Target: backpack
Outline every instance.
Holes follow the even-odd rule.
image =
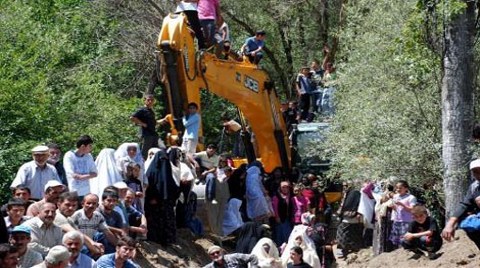
[[[460,228],[466,231],[466,232],[470,232],[479,231],[480,229],[480,213],[478,214],[474,214],[469,216],[463,220],[460,224]]]

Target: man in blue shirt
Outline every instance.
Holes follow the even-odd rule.
[[[136,241],[131,238],[127,236],[123,236],[125,237],[120,238],[117,244],[115,253],[104,255],[97,260],[97,267],[100,268],[122,267],[127,268],[138,268],[139,266],[132,261],[135,251],[136,247]]]
[[[188,103],[188,107],[187,115],[184,116],[182,120],[185,130],[182,141],[181,149],[187,153],[192,154],[196,152],[196,148],[198,141],[198,134],[200,126],[200,116],[197,111],[198,111],[198,106],[195,102]]]
[[[244,44],[241,48],[241,52],[249,58],[250,62],[251,62],[258,65],[258,64],[263,57],[263,52],[262,52],[265,45],[264,39],[265,41],[266,32],[262,30],[256,32],[255,36],[247,38]]]

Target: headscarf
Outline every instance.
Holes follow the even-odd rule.
[[[153,159],[155,154],[162,149],[155,147],[152,148],[151,147],[148,151],[147,159],[146,159],[144,164],[145,166],[145,174],[146,172],[146,171],[150,165]]]
[[[224,235],[228,235],[230,234],[239,228],[244,224],[240,213],[240,209],[242,202],[241,200],[234,198],[233,198],[228,201],[225,211],[223,223],[222,227]]]
[[[195,177],[194,173],[192,170],[186,163],[182,162],[182,152],[180,148],[178,147],[170,147],[167,151],[169,159],[171,164],[172,170],[172,174],[177,186],[180,186],[180,183],[182,179],[188,181],[192,181]]]
[[[90,188],[90,192],[96,194],[97,196],[101,196],[105,188],[123,180],[122,176],[116,167],[116,163],[114,155],[115,150],[110,148],[102,149],[96,159],[95,163],[97,167],[98,172],[97,177],[93,178],[89,181]]]
[[[115,152],[115,158],[117,166],[117,167],[122,173],[126,173],[126,162],[134,162],[140,165],[140,177],[138,178],[141,182],[146,183],[147,183],[147,181],[144,175],[145,171],[144,160],[141,154],[141,151],[139,146],[138,143],[124,143],[119,146]],[[133,146],[137,148],[136,153],[136,154],[132,159],[128,154],[128,147],[130,147]]]
[[[246,186],[247,215],[249,218],[254,219],[262,216],[267,215],[272,212],[271,206],[271,202],[268,202],[264,194],[263,189],[263,185],[261,180],[260,169],[256,166],[252,166],[247,169]]]
[[[146,192],[146,201],[153,199],[167,200],[165,199],[175,200],[178,198],[178,194],[179,188],[175,182],[172,175],[172,170],[170,162],[167,154],[165,150],[159,150],[155,155],[146,173],[146,177],[148,178],[148,182],[149,186]]]
[[[261,238],[269,236],[270,227],[266,224],[262,224],[259,222],[247,222],[239,229],[237,242],[235,250],[236,253],[241,253],[246,254],[250,253],[256,244]]]
[[[259,187],[261,183],[261,179],[259,178],[261,173],[261,171],[259,167],[255,166],[251,166],[247,169],[246,186],[246,192],[247,196],[254,197],[258,198],[259,196],[263,196],[263,192],[261,188]]]
[[[303,260],[307,263],[313,267],[321,267],[320,261],[316,252],[314,241],[307,235],[307,231],[309,227],[305,225],[296,225],[292,231],[289,237],[287,245],[284,250],[281,256],[282,262],[285,268],[290,260],[290,251],[293,247],[297,245],[295,241],[297,237],[301,237],[303,242],[299,245],[303,250]]]
[[[248,164],[248,168],[252,167],[256,166],[254,167],[262,168],[263,166],[261,162],[257,160],[254,161]]]
[[[144,160],[141,154],[141,151],[139,146],[138,143],[124,143],[120,145],[115,152],[115,159],[117,160],[129,155],[127,149],[129,148],[127,147],[134,146],[137,148],[137,152],[133,159],[131,159],[135,162],[143,165],[144,164]]]
[[[365,227],[369,229],[373,229],[374,228],[373,223],[373,219],[375,207],[375,200],[373,196],[373,192],[372,191],[374,187],[374,183],[369,183],[361,189],[360,198],[359,204],[357,212],[363,215],[363,219]]]
[[[251,254],[256,256],[258,259],[258,263],[259,261],[258,267],[263,268],[278,268],[282,267],[278,249],[273,241],[269,238],[264,237],[259,240],[252,250]],[[268,245],[270,249],[268,253],[265,251],[264,246],[266,244]],[[273,258],[273,263],[272,261]]]
[[[309,212],[306,212],[301,215],[301,222],[303,225],[310,226],[314,223],[315,217],[315,215]]]

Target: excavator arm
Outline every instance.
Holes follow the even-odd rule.
[[[157,45],[160,50],[168,85],[166,84],[168,105],[176,129],[182,129],[181,119],[188,103],[193,102],[197,103],[201,110],[200,93],[201,89],[205,89],[214,94],[229,101],[237,106],[247,121],[255,135],[258,146],[258,153],[256,157],[261,159],[266,171],[270,172],[277,167],[289,168],[290,162],[290,153],[285,124],[281,112],[278,97],[271,81],[265,72],[246,60],[240,62],[233,59],[225,60],[217,58],[214,54],[207,51],[198,51],[195,46],[193,33],[188,27],[186,17],[182,14],[170,14],[164,19]]]

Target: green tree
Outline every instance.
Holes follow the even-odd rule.
[[[90,134],[96,141],[96,152],[105,147],[116,147],[120,142],[130,140],[135,137],[134,129],[128,121],[128,116],[135,107],[135,100],[123,98],[124,88],[132,86],[130,82],[135,74],[134,64],[122,61],[124,52],[112,41],[121,30],[118,19],[110,14],[105,13],[90,2],[78,0],[47,0],[43,1],[1,1],[0,6],[0,48],[1,54],[0,91],[0,143],[3,147],[0,151],[0,176],[2,189],[7,189],[18,168],[22,163],[31,159],[29,152],[34,145],[53,140],[63,146],[64,150],[73,149],[76,138],[83,134]],[[6,196],[6,191],[2,191],[2,198]]]

